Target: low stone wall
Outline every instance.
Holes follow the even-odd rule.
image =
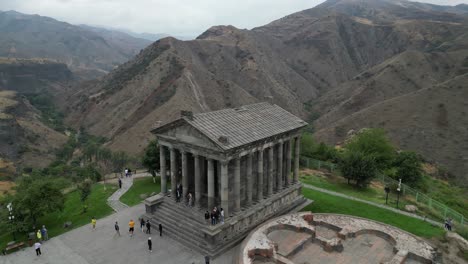
[[[423,240],[413,235],[392,226],[366,219],[344,215],[328,214],[313,214],[309,212],[304,212],[300,213],[292,214],[282,216],[269,221],[251,232],[241,245],[239,253],[235,263],[243,264],[258,263],[265,261],[275,263],[293,263],[292,257],[302,251],[307,245],[307,243],[312,243],[320,246],[324,252],[337,252],[338,253],[343,251],[343,241],[361,236],[369,235],[378,237],[393,247],[393,251],[388,252],[386,264],[401,264],[410,259],[422,264],[429,263],[433,263],[436,255],[435,249]],[[269,237],[270,232],[279,230],[287,230],[309,235],[301,235],[301,239],[294,242],[289,243],[287,238],[290,251],[287,256],[283,256],[278,253],[278,242],[272,241]],[[316,231],[319,226],[324,226],[337,233],[335,238],[325,238],[318,235]],[[334,254],[329,256],[325,253],[321,256],[329,261],[330,256],[342,256]],[[360,244],[348,244],[353,241],[349,241],[347,245],[355,245],[360,246]],[[298,243],[291,247],[291,243]],[[315,254],[314,258],[321,258]],[[347,255],[343,256],[350,256],[349,249]],[[345,261],[341,257],[340,262]],[[364,261],[359,263],[369,263]]]

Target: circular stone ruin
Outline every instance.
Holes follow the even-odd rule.
[[[309,212],[303,212],[281,216],[269,221],[252,231],[242,244],[236,262],[240,264],[263,264],[270,263],[281,264],[348,263],[365,264],[369,263],[378,264],[418,264],[433,263],[436,256],[436,250],[423,240],[397,228],[378,222],[361,218],[344,215],[328,214],[313,214]]]

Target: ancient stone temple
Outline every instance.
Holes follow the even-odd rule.
[[[259,103],[235,108],[197,114],[183,110],[180,118],[174,121],[156,128],[152,131],[157,137],[160,147],[161,193],[145,200],[146,210],[145,216],[155,224],[163,223],[168,235],[196,250],[208,255],[216,255],[238,242],[253,228],[270,218],[290,211],[306,202],[301,193],[301,186],[298,180],[300,144],[300,131],[307,123],[278,106],[268,103]],[[225,215],[224,223],[211,224],[204,219],[205,211],[211,212],[214,207],[223,208]],[[182,184],[182,201],[175,202],[177,184]],[[187,198],[191,193],[193,204],[188,204]]]

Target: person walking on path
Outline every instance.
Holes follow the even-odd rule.
[[[160,222],[159,227],[160,236],[162,236],[162,234],[163,228],[161,223]]]
[[[37,257],[38,255],[39,257],[42,253],[41,252],[41,244],[42,243],[36,242],[34,245]]]
[[[92,227],[93,232],[96,228],[96,224],[97,222],[95,217],[93,217],[91,221]]]
[[[40,230],[38,230],[36,234],[38,241],[39,242],[43,241],[42,240],[42,235]]]
[[[146,232],[147,234],[151,234],[151,225],[149,221],[149,219],[147,219],[146,224]]]
[[[152,241],[150,236],[148,239],[148,247],[150,252],[152,252]]]
[[[119,177],[118,181],[119,189],[123,188],[122,187],[122,181],[120,177]]]
[[[47,241],[48,239],[48,233],[46,227],[45,229],[45,225],[43,225],[41,229],[41,234],[44,241]]]
[[[117,221],[116,220],[115,224],[114,228],[115,227],[116,234],[119,236],[121,236],[120,233],[120,229]]]
[[[133,237],[135,223],[132,218],[129,223],[129,232],[131,237]]]
[[[142,232],[144,232],[145,222],[143,218],[140,218],[140,227]]]
[[[207,254],[205,257],[205,264],[209,264],[210,262],[210,258]]]

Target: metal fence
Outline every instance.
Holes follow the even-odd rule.
[[[300,159],[300,163],[301,167],[312,169],[326,169],[331,172],[332,172],[337,169],[337,165],[333,163],[329,162],[322,161],[314,159],[307,157],[301,156]]]
[[[414,203],[430,212],[432,216],[435,216],[441,220],[449,218],[453,219],[453,221],[463,224],[465,224],[466,220],[462,214],[439,202],[435,200],[421,192],[408,186],[408,185],[401,183],[401,194],[408,200]],[[318,160],[303,156],[300,156],[300,163],[301,167],[305,168],[314,169],[325,169],[332,172],[338,169],[337,165],[333,163]],[[377,179],[387,186],[392,185],[397,187],[399,182],[385,175],[380,174]]]
[[[417,206],[424,206],[441,219],[445,219],[450,218],[459,223],[464,224],[465,220],[464,215],[454,210],[447,206],[442,203],[435,200],[421,192],[406,185],[402,183],[401,186],[401,194],[409,200],[413,201],[419,205]],[[398,186],[398,181],[387,176],[382,174],[377,177],[384,185],[391,185]]]

